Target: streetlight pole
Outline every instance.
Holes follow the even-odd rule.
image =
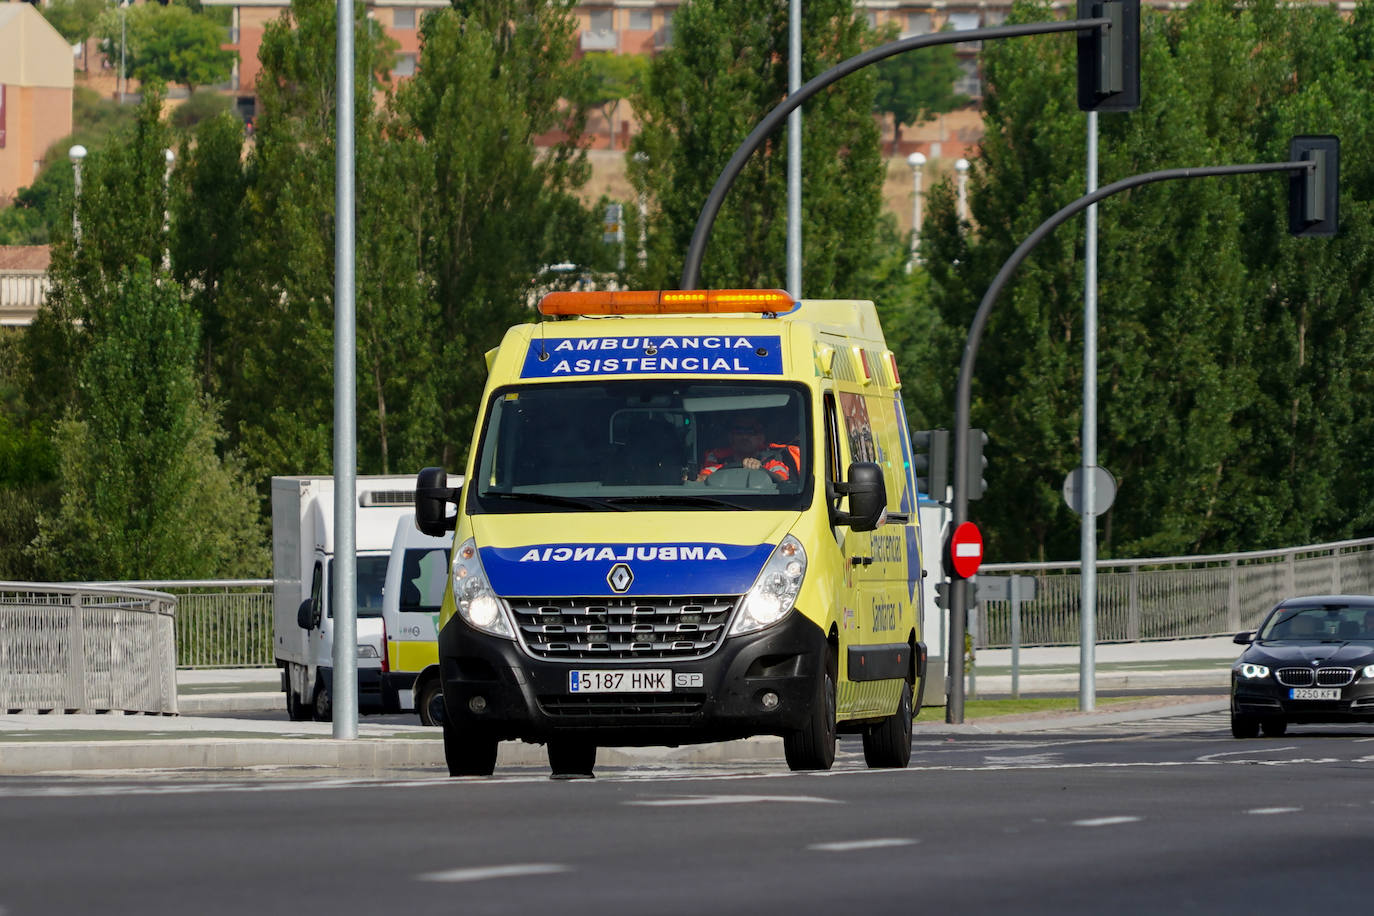
[[[647,263],[647,202],[646,193],[641,182],[641,188],[637,196],[638,214],[639,221],[638,232],[638,263],[642,269]],[[642,168],[646,167],[649,159],[648,153],[638,152],[633,155],[634,160]]]
[[[82,163],[87,154],[86,148],[80,144],[72,146],[69,150],[69,158],[73,166],[74,188],[73,217],[73,236],[75,244],[79,245],[81,241],[81,228],[79,212],[82,183],[81,176]]]
[[[164,238],[163,271],[170,271],[171,267],[170,258],[170,241],[168,237],[170,229],[170,180],[176,156],[174,151],[169,148],[164,151],[166,166],[164,174],[164,220],[162,228]]]
[[[127,5],[127,0],[123,0],[120,4],[121,41],[120,50],[120,70],[118,83],[119,103],[123,104],[127,88],[126,83],[125,51],[126,47],[126,29],[125,12]]]
[[[919,259],[918,251],[922,214],[922,171],[927,159],[921,152],[914,152],[908,156],[907,161],[913,172],[913,217],[909,259],[906,268],[906,272],[910,273]]]

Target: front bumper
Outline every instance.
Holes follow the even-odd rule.
[[[531,657],[517,642],[476,631],[455,615],[439,634],[440,668],[446,707],[451,722],[461,730],[481,732],[497,738],[542,741],[569,734],[603,745],[644,746],[687,744],[762,735],[782,735],[802,727],[807,721],[829,650],[822,629],[795,610],[780,623],[753,634],[728,638],[708,657],[690,660],[548,660]],[[668,668],[676,675],[701,675],[701,687],[674,688],[672,692],[631,694],[574,694],[569,687],[570,670]],[[767,709],[762,700],[770,692],[779,702]]]
[[[1292,689],[1279,684],[1273,676],[1261,679],[1240,678],[1232,674],[1232,707],[1233,714],[1253,716],[1257,718],[1281,718],[1289,722],[1308,723],[1365,721],[1374,722],[1374,680],[1358,677],[1351,683],[1338,689],[1340,695],[1338,699],[1296,699],[1291,696]]]

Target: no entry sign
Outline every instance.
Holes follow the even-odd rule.
[[[963,522],[954,531],[949,540],[948,557],[954,577],[967,579],[975,575],[982,562],[983,554],[983,539],[977,526],[971,522]]]

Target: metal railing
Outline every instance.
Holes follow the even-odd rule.
[[[178,623],[176,637],[176,665],[183,668],[268,667],[275,665],[273,650],[273,579],[241,579],[237,580],[151,580],[126,583],[143,588],[153,588],[175,596],[179,603]]]
[[[168,594],[123,586],[87,586],[63,584],[0,582],[0,712],[100,712],[117,711],[168,714],[177,713],[175,643],[176,598]]]
[[[1097,562],[1097,636],[1102,643],[1228,635],[1254,626],[1277,601],[1293,595],[1346,593],[1374,594],[1374,538],[1285,549],[1199,556]],[[1022,645],[1077,645],[1080,639],[1080,563],[1042,563],[984,564],[979,573],[989,575],[1014,574],[1036,578],[1036,598],[1020,603]],[[1010,646],[1010,609],[1007,601],[988,601],[981,610],[977,648]]]

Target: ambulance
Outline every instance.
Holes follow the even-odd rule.
[[[786,763],[794,770],[830,769],[839,733],[860,735],[869,767],[906,767],[926,676],[918,496],[896,362],[870,301],[794,300],[779,290],[552,292],[540,301],[541,322],[512,327],[487,358],[489,373],[462,488],[449,487],[444,469],[427,467],[417,478],[416,525],[433,538],[454,531],[452,560],[440,611],[438,640],[446,762],[451,775],[490,775],[503,740],[543,743],[554,776],[591,777],[599,746],[672,746],[764,735],[781,736]]]

